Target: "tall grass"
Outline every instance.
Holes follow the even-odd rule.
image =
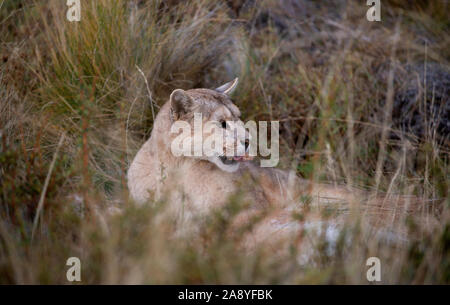
[[[366,283],[366,258],[376,256],[382,261],[382,283],[446,283],[450,282],[449,162],[448,121],[449,37],[448,8],[445,2],[421,2],[412,8],[403,1],[383,1],[382,22],[370,23],[364,18],[367,7],[356,1],[324,1],[318,4],[308,1],[242,1],[242,6],[212,1],[82,1],[81,22],[71,23],[65,19],[67,7],[60,1],[19,1],[5,0],[0,10],[0,45],[0,283],[67,283],[65,261],[72,256],[80,257],[82,264],[82,283],[144,283],[157,284],[180,283]],[[304,178],[362,188],[371,193],[382,193],[387,199],[379,206],[372,205],[370,197],[351,202],[310,207],[306,201],[292,217],[302,228],[291,239],[270,241],[250,250],[241,248],[243,235],[229,238],[224,234],[231,225],[237,212],[246,207],[237,193],[226,208],[200,221],[200,228],[194,236],[179,235],[180,228],[165,210],[164,202],[154,202],[152,206],[136,207],[128,199],[125,176],[130,161],[150,134],[154,117],[174,88],[213,87],[231,79],[240,75],[240,85],[234,97],[246,120],[279,120],[281,124],[281,167],[292,167]],[[400,101],[412,92],[407,109]],[[411,200],[396,200],[398,194],[413,196]],[[415,121],[404,119],[415,114]]]

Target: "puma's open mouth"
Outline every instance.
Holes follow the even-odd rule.
[[[220,158],[221,162],[227,165],[231,165],[236,163],[237,161],[234,160],[233,157],[231,157],[221,156]]]
[[[236,156],[232,157],[222,156],[220,158],[221,162],[227,165],[231,165],[236,163],[238,162],[242,162],[252,160],[253,158],[249,156]]]

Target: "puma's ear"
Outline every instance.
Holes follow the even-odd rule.
[[[171,93],[170,97],[171,107],[174,113],[177,117],[179,117],[191,111],[193,105],[193,101],[192,99],[184,90],[180,89],[176,89]]]
[[[233,91],[234,91],[237,86],[238,82],[238,78],[235,78],[234,80],[227,83],[215,89],[215,91],[217,91],[221,93],[223,93],[227,95],[231,95]]]

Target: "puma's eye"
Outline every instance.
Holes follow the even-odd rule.
[[[220,122],[222,127],[223,128],[225,129],[227,125],[226,123],[227,122],[223,120]]]

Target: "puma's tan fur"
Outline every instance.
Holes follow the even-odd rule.
[[[192,123],[193,112],[202,113],[204,121],[211,120],[239,121],[240,112],[229,97],[237,83],[237,79],[214,90],[205,89],[175,90],[171,95],[170,99],[160,110],[155,120],[150,139],[139,150],[128,171],[128,186],[132,197],[137,203],[141,204],[153,199],[163,199],[170,203],[170,208],[183,218],[205,215],[213,209],[222,207],[228,200],[230,196],[238,192],[242,193],[243,200],[249,203],[249,208],[236,218],[236,222],[243,224],[253,215],[268,208],[274,212],[256,228],[254,240],[262,240],[273,234],[279,234],[279,224],[288,222],[290,210],[301,205],[300,196],[309,195],[313,200],[319,197],[326,203],[331,198],[349,200],[358,195],[354,189],[350,192],[343,188],[309,183],[300,179],[294,174],[274,168],[262,168],[252,162],[241,162],[232,168],[220,162],[219,158],[183,157],[175,157],[171,151],[171,142],[177,135],[170,132],[174,120],[185,120]]]
[[[178,200],[183,201],[183,206],[194,210],[203,211],[220,206],[226,202],[229,196],[235,193],[239,190],[238,182],[244,179],[250,179],[256,182],[254,187],[248,190],[247,197],[259,204],[265,205],[279,203],[288,198],[288,174],[278,169],[260,168],[255,164],[248,162],[238,164],[238,168],[232,171],[225,170],[216,164],[221,161],[192,157],[175,157],[171,151],[171,142],[177,135],[170,132],[174,117],[191,122],[194,111],[202,113],[204,121],[213,120],[239,121],[239,110],[232,102],[228,95],[236,84],[230,83],[223,86],[229,89],[220,91],[205,89],[195,89],[184,91],[178,89],[173,92],[170,99],[160,110],[155,120],[151,136],[137,154],[128,171],[128,185],[132,198],[139,203],[147,202],[152,196],[159,198],[166,194],[171,197],[170,200]],[[190,105],[183,105],[183,98],[189,99]],[[180,101],[177,106],[177,97]]]

